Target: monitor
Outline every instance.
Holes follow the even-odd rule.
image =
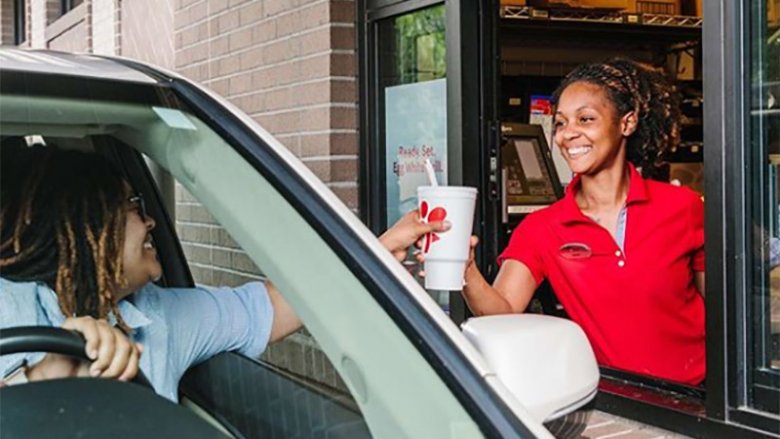
[[[501,128],[501,164],[503,212],[504,216],[530,213],[534,211],[547,206],[562,198],[563,191],[543,129],[540,125],[509,123],[502,123]]]

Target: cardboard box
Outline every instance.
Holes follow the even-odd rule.
[[[680,0],[577,0],[580,7],[597,8],[602,8],[619,9],[627,13],[647,13],[671,15],[680,15]]]
[[[646,13],[670,15],[680,15],[680,0],[636,0],[636,13]]]
[[[500,6],[526,6],[526,0],[500,0]]]
[[[767,0],[767,23],[770,27],[780,25],[780,0]]]
[[[595,8],[604,8],[626,10],[624,11],[631,12],[628,10],[633,8],[637,0],[579,0],[580,7]]]

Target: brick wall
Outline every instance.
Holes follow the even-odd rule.
[[[174,16],[175,69],[184,75],[206,85],[230,100],[275,136],[304,162],[351,208],[357,210],[357,130],[355,36],[355,1],[309,0],[175,0]],[[180,186],[177,190],[176,222],[178,232],[196,282],[215,285],[236,285],[260,277],[260,271],[199,203]],[[346,393],[345,386],[314,340],[304,330],[270,347],[264,355],[265,359],[291,372],[308,377],[327,387]]]
[[[14,32],[14,4],[13,0],[0,0],[0,44],[13,44]]]
[[[358,171],[356,121],[355,1],[335,1],[273,0],[255,1],[177,0],[175,25],[176,69],[186,76],[206,84],[241,108],[273,134],[297,155],[353,209],[357,208],[357,175]]]
[[[119,31],[118,26],[118,0],[91,0],[89,3],[90,14],[91,34],[90,33],[92,52],[97,54],[110,55],[116,55],[119,47],[118,40]],[[150,27],[150,31],[154,28]]]
[[[169,69],[174,69],[174,35],[173,31],[174,9],[174,0],[132,0],[134,1],[122,1],[119,20],[121,24],[120,53],[124,56],[144,61]]]

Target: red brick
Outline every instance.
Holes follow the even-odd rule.
[[[176,66],[186,66],[196,62],[205,61],[208,57],[208,42],[202,42],[190,47],[177,51],[176,58]]]
[[[243,49],[247,47],[253,43],[253,32],[251,28],[246,28],[229,33],[229,45],[230,51],[237,51]]]
[[[297,8],[311,0],[266,0],[265,5],[265,12],[266,16],[272,16],[279,15],[283,13]]]
[[[331,49],[338,49],[355,50],[357,46],[355,27],[331,27],[330,30],[331,35],[330,39]]]
[[[283,39],[283,40],[271,43],[264,47],[263,56],[264,63],[271,64],[278,63],[298,57],[300,53],[300,46],[295,39]]]
[[[273,20],[268,20],[260,23],[252,27],[253,31],[253,41],[259,44],[259,43],[266,42],[272,40],[277,37],[277,23]]]
[[[211,36],[223,35],[235,29],[239,24],[239,16],[238,11],[233,10],[223,14],[211,20],[212,24],[211,28],[213,35]]]
[[[330,96],[330,91],[329,82],[325,81],[318,81],[318,82],[296,85],[292,87],[291,98],[291,105],[305,106],[310,105],[328,103],[331,101]]]
[[[359,195],[357,186],[353,187],[345,187],[337,186],[335,187],[330,187],[331,191],[348,207],[353,210],[358,208],[358,195]]]
[[[297,154],[301,157],[322,156],[331,154],[331,134],[312,134],[310,135],[304,135],[300,136],[299,143],[300,147]]]
[[[264,2],[260,1],[254,1],[242,6],[239,10],[239,15],[240,19],[239,22],[242,27],[249,24],[258,22],[264,19]]]
[[[212,16],[216,15],[228,9],[229,7],[228,0],[209,0],[209,15]]]
[[[330,73],[335,76],[356,76],[356,58],[353,52],[350,54],[332,54],[330,61]]]
[[[308,58],[300,61],[301,80],[302,79],[306,80],[311,79],[321,78],[329,76],[331,60],[330,54],[323,54]]]
[[[331,22],[336,23],[355,23],[357,20],[357,16],[355,4],[355,1],[341,1],[337,0],[330,2],[330,13],[329,17]]]
[[[358,159],[341,159],[331,160],[331,164],[330,181],[337,182],[355,181],[356,177],[358,174]]]
[[[293,107],[293,100],[291,96],[291,91],[288,87],[275,90],[269,91],[264,93],[264,98],[265,106],[262,110],[271,111]]]
[[[251,76],[247,74],[241,74],[234,76],[229,79],[229,95],[240,94],[247,92],[252,90],[251,83]]]
[[[239,55],[233,55],[239,57],[240,70],[246,70],[255,69],[262,66],[264,61],[263,57],[264,49],[263,47],[255,47],[243,52]]]
[[[299,11],[300,17],[299,28],[312,28],[321,26],[330,22],[329,3],[328,1],[315,4]]]
[[[330,128],[341,129],[357,129],[357,108],[332,107],[331,110],[331,124]]]
[[[325,182],[330,182],[330,174],[331,160],[305,160],[304,163],[319,179]]]
[[[230,79],[220,79],[222,80],[217,80],[209,82],[209,87],[218,94],[222,96],[227,96],[229,92],[230,83]]]
[[[267,115],[258,115],[253,118],[267,130],[273,134],[296,132],[300,130],[301,113],[297,111],[290,112]]]
[[[326,107],[321,107],[319,108],[315,108],[302,110],[300,126],[302,130],[309,131],[316,131],[330,129],[330,109]]]
[[[330,82],[331,91],[330,94],[330,98],[331,102],[340,102],[357,103],[357,81],[343,81],[335,80]]]
[[[187,9],[187,22],[190,24],[198,22],[207,18],[209,12],[209,8],[208,1],[205,1],[198,3]]]
[[[329,51],[331,48],[331,29],[327,28],[323,28],[308,32],[300,36],[299,39],[301,47],[301,55],[307,55]]]
[[[229,45],[229,39],[228,35],[216,38],[209,41],[209,49],[212,57],[217,57],[222,56],[227,54],[230,52]]]
[[[339,155],[346,154],[358,154],[358,137],[357,133],[333,133],[329,134],[330,138],[330,153]]]
[[[254,1],[252,0],[229,0],[229,7],[233,8],[233,7],[247,3],[249,1]]]
[[[243,111],[248,114],[256,114],[264,109],[265,105],[263,97],[261,93],[254,93],[231,99],[232,103]]]

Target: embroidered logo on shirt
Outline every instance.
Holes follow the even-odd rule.
[[[573,242],[575,243],[567,243],[561,246],[559,250],[560,254],[563,258],[573,260],[586,259],[592,257],[592,249],[586,244]]]

